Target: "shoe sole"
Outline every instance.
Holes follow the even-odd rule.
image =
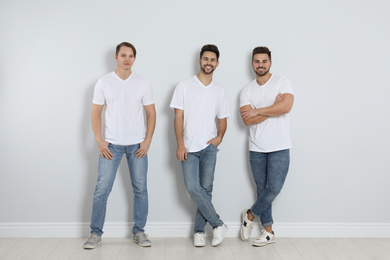
[[[194,247],[202,247],[206,246],[206,242],[205,244],[194,244]]]
[[[242,214],[242,220],[240,233],[241,235],[241,239],[244,241],[248,241],[250,237],[250,235],[248,239],[246,239],[244,238],[243,229],[243,224],[245,217],[246,213],[248,209],[245,209]]]
[[[149,244],[142,244],[140,243],[135,240],[133,240],[135,243],[142,247],[150,247],[153,245]]]
[[[98,242],[97,245],[93,246],[84,245],[84,249],[94,249],[100,245],[101,243],[102,242]]]
[[[266,246],[266,245],[275,243],[275,241],[270,241],[272,242],[259,243],[255,243],[254,241],[252,245],[257,247],[261,247]]]

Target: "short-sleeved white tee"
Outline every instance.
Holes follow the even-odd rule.
[[[170,106],[173,109],[179,109],[184,110],[183,134],[184,144],[186,147],[188,152],[196,152],[202,150],[208,146],[207,142],[211,139],[217,136],[216,118],[221,119],[228,117],[230,114],[227,97],[223,87],[214,81],[205,87],[195,75],[179,83],[174,92]]]
[[[152,90],[149,81],[138,75],[133,72],[126,80],[122,80],[114,71],[105,75],[97,81],[94,92],[93,103],[99,105],[105,105],[104,116],[104,126],[103,139],[110,143],[118,145],[131,145],[140,143],[145,139],[146,133],[146,128],[144,116],[144,106],[154,104]]]
[[[275,117],[271,117],[258,124],[252,125],[249,126],[249,150],[251,151],[267,153],[291,148],[289,113]],[[286,77],[274,75],[273,73],[267,83],[261,86],[257,83],[256,79],[251,82],[241,90],[240,97],[240,107],[247,105],[251,105],[252,108],[256,109],[266,107],[273,105],[276,97],[280,93],[288,93],[293,94],[292,86],[290,82]]]

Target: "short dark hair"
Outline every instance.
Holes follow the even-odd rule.
[[[202,58],[203,54],[207,51],[215,53],[217,57],[217,62],[219,59],[220,54],[217,46],[212,44],[208,44],[203,46],[200,52],[200,58]]]
[[[252,56],[252,61],[256,53],[257,54],[268,54],[270,60],[271,62],[271,52],[268,48],[264,46],[259,46],[261,47],[257,47],[253,49]]]
[[[123,42],[121,43],[116,46],[116,54],[117,56],[119,52],[121,48],[121,47],[126,46],[124,47],[128,47],[132,49],[134,54],[134,57],[136,57],[136,50],[134,46],[135,45],[130,44],[132,43],[127,42]]]

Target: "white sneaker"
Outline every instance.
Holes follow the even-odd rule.
[[[213,229],[213,237],[211,245],[214,246],[219,246],[217,245],[221,244],[228,229],[228,227],[224,224],[221,226],[219,226]]]
[[[264,229],[263,229],[259,238],[258,238],[253,242],[253,246],[264,246],[268,244],[275,243],[275,236],[274,231],[272,234],[268,232]]]
[[[200,232],[198,232],[194,234],[194,246],[197,247],[203,247],[207,244],[206,243],[204,236],[204,233]]]
[[[248,216],[248,213],[249,209],[245,209],[242,213],[242,217],[241,234],[241,238],[243,241],[247,241],[250,238],[253,227],[253,225],[254,221],[250,221],[247,216]]]

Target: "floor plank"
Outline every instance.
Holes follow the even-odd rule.
[[[16,260],[21,259],[26,255],[27,255],[29,251],[33,249],[42,239],[38,238],[21,238],[23,239],[18,239],[17,243],[13,244],[1,257],[2,260]]]
[[[390,253],[390,238],[383,238],[385,239],[381,238],[383,239],[377,239],[374,241]],[[390,257],[389,258],[390,260]]]
[[[254,247],[254,249],[256,256],[260,259],[280,260],[282,259],[279,255],[276,249],[275,244],[271,244],[263,247]]]
[[[152,246],[147,248],[141,248],[141,258],[138,260],[150,260],[163,259],[165,253],[166,247],[166,238],[150,238],[150,239],[152,242]]]
[[[300,260],[304,259],[304,258],[297,249],[292,243],[289,238],[278,238],[277,237],[276,242],[274,245],[275,249],[278,253],[282,260]]]
[[[25,260],[46,259],[50,254],[60,243],[63,239],[61,238],[47,238],[40,240],[26,255],[21,258]]]
[[[335,260],[357,260],[361,259],[390,260],[390,238],[372,238],[368,239],[364,238],[277,238],[276,243],[262,247],[252,247],[253,238],[245,242],[238,238],[226,238],[218,247],[211,247],[211,237],[206,237],[206,247],[193,247],[193,238],[171,237],[168,238],[151,238],[152,247],[143,248],[133,242],[131,238],[103,238],[102,244],[93,250],[84,250],[83,245],[87,238],[18,238],[0,239],[0,260],[33,260],[37,259],[58,260],[63,260],[67,259],[74,260],[102,259],[119,260],[191,260],[199,259],[208,260],[248,260],[253,259],[282,260],[299,260],[303,259],[318,260],[328,259]]]
[[[165,251],[164,255],[164,259],[176,260],[180,260],[187,259],[187,245],[186,238],[182,238],[174,237],[175,238],[169,237],[171,238],[166,238]]]
[[[370,256],[367,252],[353,242],[352,239],[344,238],[332,238],[331,240],[345,253],[352,259],[355,260],[363,260],[374,259],[374,258]]]
[[[53,251],[47,256],[46,260],[60,260],[71,259],[72,255],[74,254],[76,250],[81,250],[85,241],[86,241],[86,238],[65,238],[61,240],[61,241]]]
[[[137,260],[141,259],[142,252],[143,248],[145,250],[153,249],[153,245],[154,246],[152,239],[152,247],[148,248],[144,248],[135,243],[132,238],[127,238],[125,239],[124,240],[122,246],[117,259],[120,260],[124,259],[129,260]]]
[[[211,245],[212,237],[206,237],[206,247],[208,247],[210,253],[211,259],[215,259],[222,260],[226,259],[227,260],[231,260],[235,259],[233,253],[231,249],[231,245],[230,240],[229,238],[225,238],[221,244],[215,247],[212,247]]]
[[[228,238],[227,240],[229,241],[230,247],[235,259],[239,258],[237,257],[242,257],[242,259],[254,260],[258,259],[255,252],[254,248],[251,243],[252,239],[249,240],[251,241],[242,241],[241,239],[237,238]]]
[[[388,251],[379,244],[375,242],[377,240],[375,239],[360,238],[358,239],[353,239],[352,241],[357,245],[368,253],[373,259],[380,260],[386,260],[390,259],[390,252]]]
[[[0,257],[5,254],[8,250],[16,244],[20,239],[14,238],[1,238],[0,241]]]
[[[313,260],[327,260],[327,258],[317,246],[308,238],[290,238],[290,240],[304,258],[304,259]]]
[[[344,252],[333,242],[328,238],[311,238],[311,240],[321,251],[328,259],[335,260],[354,260],[351,258]]]

